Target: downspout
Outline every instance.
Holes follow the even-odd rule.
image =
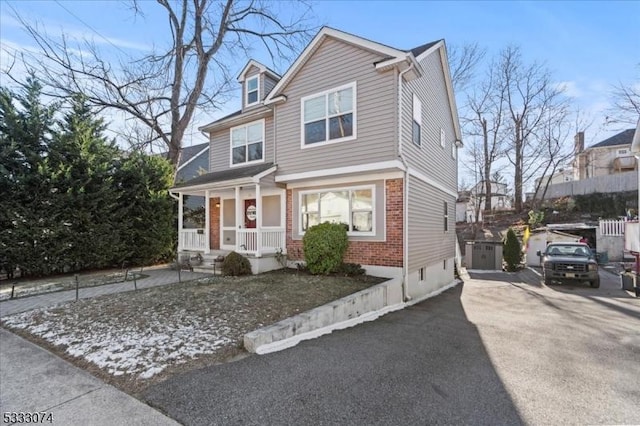
[[[408,263],[408,204],[409,182],[409,173],[408,164],[402,150],[403,144],[402,134],[403,104],[403,88],[402,79],[405,74],[415,68],[412,62],[406,70],[399,72],[398,77],[398,153],[401,161],[404,167],[403,204],[403,298],[405,302],[412,300],[408,287],[409,278]]]
[[[171,190],[168,190],[168,193],[170,197],[176,200],[179,200],[179,196],[178,196],[171,192]]]

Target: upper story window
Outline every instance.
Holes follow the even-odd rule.
[[[413,94],[412,111],[412,117],[413,115],[412,124],[412,139],[414,144],[420,146],[421,144],[421,133],[422,121],[421,102],[415,94]]]
[[[451,155],[453,159],[456,159],[457,155],[457,147],[455,142],[453,141],[452,140],[451,147]]]
[[[356,121],[355,117],[356,107],[355,103],[356,95],[356,83],[354,83],[302,98],[302,147],[325,143],[333,143],[355,138]]]
[[[230,130],[231,148],[231,166],[240,165],[264,161],[264,119],[241,126],[235,127]]]
[[[246,105],[248,106],[257,103],[259,99],[259,75],[246,79]]]
[[[341,223],[345,224],[350,235],[374,235],[374,209],[375,203],[373,186],[353,188],[344,188],[320,191],[306,191],[300,195],[300,211],[301,215],[300,232],[305,232],[309,227],[324,222]]]
[[[627,149],[618,149],[617,152],[617,156],[625,156],[629,155],[629,150]]]
[[[449,217],[448,208],[448,204],[445,200],[444,205],[444,213],[443,217],[444,221],[444,230],[445,232],[448,231],[448,223]]]
[[[446,139],[445,135],[445,131],[442,127],[441,129],[440,134],[440,143],[442,148],[445,148],[445,143]]]

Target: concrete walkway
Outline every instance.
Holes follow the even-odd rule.
[[[45,350],[1,328],[0,330],[0,412],[39,413],[51,414],[51,423],[46,416],[44,424],[77,425],[176,425],[179,424],[149,406],[107,384]]]
[[[39,308],[57,305],[57,304],[75,300],[76,296],[75,290],[68,290],[64,291],[54,292],[10,300],[0,302],[0,317],[6,316]],[[146,270],[142,272],[149,277],[137,280],[137,288],[142,289],[170,284],[178,282],[178,271],[166,268],[164,269]],[[125,282],[110,284],[106,285],[79,289],[79,298],[86,299],[107,294],[111,294],[134,290],[134,281]],[[181,271],[181,277],[182,281],[186,281],[208,276],[211,274]]]

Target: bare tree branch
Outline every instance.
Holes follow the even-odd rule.
[[[139,138],[145,137],[148,144],[162,140],[174,167],[178,162],[184,136],[197,108],[209,112],[219,109],[229,98],[233,80],[225,59],[240,54],[247,56],[257,41],[265,46],[274,63],[292,59],[316,30],[311,23],[311,9],[305,1],[276,2],[257,0],[157,0],[157,4],[167,15],[167,31],[171,37],[171,45],[163,51],[150,51],[139,57],[129,57],[121,51],[118,60],[114,61],[87,39],[78,46],[72,46],[64,35],[60,38],[50,37],[36,25],[21,17],[17,17],[41,51],[41,55],[25,55],[21,58],[27,66],[36,70],[44,85],[51,88],[51,96],[66,97],[76,93],[84,93],[91,104],[101,109],[119,111],[136,123],[132,131],[124,133],[135,137],[134,146],[143,146]],[[143,17],[143,10],[152,7],[151,3],[135,1],[131,3],[133,15]],[[147,133],[137,129],[138,124],[147,127]],[[288,9],[286,14],[279,13],[282,8]],[[282,17],[293,15],[290,19]]]

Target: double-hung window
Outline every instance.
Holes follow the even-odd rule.
[[[302,98],[302,147],[329,142],[337,142],[343,140],[352,139],[355,135],[356,122],[355,116],[356,82],[318,94]]]
[[[241,126],[232,128],[231,131],[231,166],[259,162],[264,161],[264,119]]]
[[[420,146],[421,144],[421,129],[422,119],[421,102],[415,94],[413,94],[412,111],[412,140],[415,145]]]
[[[350,235],[374,235],[374,186],[358,188],[303,192],[300,197],[300,208],[301,216],[300,231],[304,232],[310,227],[324,222],[341,223],[345,224]]]
[[[252,105],[258,102],[259,98],[259,76],[255,76],[250,78],[246,80],[246,106]]]

